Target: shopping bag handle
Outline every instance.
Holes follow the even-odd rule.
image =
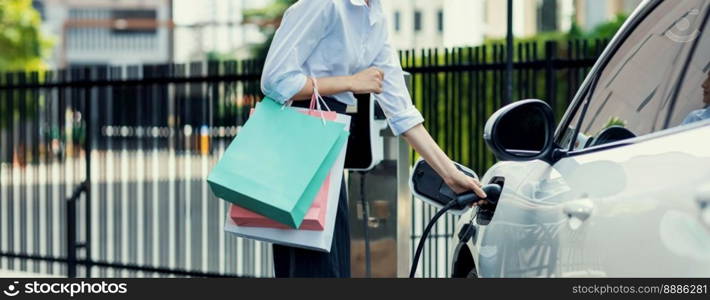
[[[313,91],[311,99],[310,107],[310,111],[317,107],[318,110],[321,111],[321,116],[323,117],[321,108],[320,103],[322,102],[325,107],[327,111],[331,111],[331,110],[324,99],[319,93],[317,80],[315,77],[311,77],[311,79],[313,83]]]
[[[327,104],[325,100],[320,94],[318,90],[317,79],[313,76],[310,77],[313,85],[313,91],[310,102],[309,107],[309,113],[315,110],[320,111],[321,119],[324,125],[326,124],[324,115],[321,106],[321,101],[329,113],[331,110]],[[293,104],[293,99],[289,99],[282,107],[283,110],[285,107],[289,107]]]

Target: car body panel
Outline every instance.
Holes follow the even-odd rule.
[[[491,169],[482,180],[486,181],[493,177],[506,177],[506,184],[491,224],[480,227],[477,240],[469,243],[480,277],[553,277],[622,276],[647,277],[664,276],[683,277],[710,276],[710,225],[703,221],[703,212],[696,200],[704,185],[710,182],[710,147],[688,147],[699,140],[710,140],[710,123],[700,127],[630,145],[563,159],[552,166],[542,161],[515,163],[502,163]],[[593,207],[591,216],[583,221],[565,214],[565,205],[580,200],[590,202]],[[462,217],[471,219],[473,211]],[[528,174],[521,180],[520,174]]]

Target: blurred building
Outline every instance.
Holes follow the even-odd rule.
[[[249,8],[261,6],[271,0],[59,0],[34,0],[33,5],[43,17],[43,30],[55,38],[56,42],[49,61],[50,66],[57,68],[72,66],[146,64],[195,61],[205,60],[211,54],[218,54],[223,57],[245,58],[250,55],[250,46],[264,41],[256,26],[242,24],[242,11]]]
[[[260,33],[257,25],[251,24],[243,24],[243,11],[263,6],[273,0],[174,0],[174,12],[173,19],[175,23],[175,60],[179,62],[202,60],[211,55],[216,55],[225,58],[246,58],[251,56],[251,46],[264,43],[264,36]]]
[[[52,67],[61,67],[83,65],[115,65],[197,61],[212,57],[241,59],[250,57],[252,46],[264,42],[264,37],[255,24],[243,24],[243,10],[267,6],[272,0],[34,0],[33,5],[42,13],[44,30],[57,40],[49,62]],[[396,49],[448,47],[479,45],[487,38],[505,38],[507,3],[502,0],[387,0],[382,2],[388,21],[391,42]],[[574,19],[586,31],[612,19],[619,13],[630,13],[642,0],[514,0],[514,34],[519,37],[529,36],[542,32],[569,30]]]
[[[39,10],[43,19],[43,30],[56,38],[55,48],[49,62],[52,67],[59,67],[93,65],[117,65],[147,63],[164,63],[172,60],[172,33],[171,0],[35,0],[32,5]]]
[[[501,0],[388,0],[382,2],[389,23],[390,39],[395,48],[402,49],[480,45],[486,38],[504,38],[507,30],[507,1]],[[591,29],[600,24],[613,19],[619,13],[630,13],[642,0],[514,0],[514,17],[513,32],[518,37],[531,36],[541,32],[568,31],[574,21],[585,29]]]

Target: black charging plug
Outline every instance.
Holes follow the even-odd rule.
[[[502,189],[500,185],[494,183],[486,185],[482,188],[488,197],[482,199],[472,192],[470,192],[456,196],[456,198],[448,203],[434,215],[424,230],[420,239],[413,258],[412,266],[410,272],[410,278],[414,278],[419,260],[425,241],[428,237],[433,226],[442,215],[451,209],[463,209],[480,200],[487,200],[487,203],[481,207],[483,210],[494,209],[497,205]]]
[[[458,195],[455,200],[457,204],[456,203],[455,209],[463,209],[481,200],[486,200],[486,203],[482,205],[482,209],[494,209],[497,204],[499,198],[502,190],[501,186],[497,184],[488,184],[482,188],[487,196],[485,199],[482,199],[477,195],[473,192],[469,192],[464,194]]]

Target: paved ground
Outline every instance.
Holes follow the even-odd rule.
[[[4,270],[0,270],[0,278],[31,278],[52,277],[56,277],[56,276],[48,274],[33,273]]]
[[[224,233],[222,229],[228,206],[225,202],[212,196],[205,179],[220,152],[212,156],[190,155],[178,155],[165,151],[123,151],[101,152],[93,152],[92,176],[91,219],[85,218],[85,201],[79,201],[78,228],[79,239],[84,240],[87,222],[92,229],[91,236],[92,257],[99,260],[151,266],[254,276],[271,276],[270,246]],[[61,257],[65,254],[66,205],[64,201],[83,178],[84,162],[68,160],[62,163],[18,167],[0,166],[0,251],[46,255]],[[15,269],[32,270],[36,272],[62,274],[51,264],[15,261],[12,265],[0,258],[0,269]],[[95,267],[96,276],[141,276],[130,272],[115,273]]]

